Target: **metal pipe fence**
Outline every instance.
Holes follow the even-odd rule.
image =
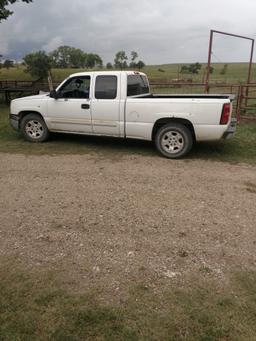
[[[217,83],[213,83],[208,85],[208,89],[207,93],[216,94],[231,94],[235,95],[235,99],[233,103],[233,111],[238,119],[242,116],[249,116],[256,117],[256,83],[244,84],[231,84]],[[153,93],[161,93],[182,94],[205,93],[205,83],[168,83],[162,84],[164,83],[151,82],[151,88]]]
[[[233,111],[239,119],[240,116],[249,116],[256,117],[256,83],[245,84],[219,83],[214,83],[208,84],[208,89],[207,93],[226,94],[231,94],[235,95],[235,99],[233,103]],[[35,81],[27,81],[5,80],[0,82],[0,94],[3,94],[6,102],[8,102],[14,97],[18,97],[22,95],[36,94],[40,91],[49,91],[48,83]],[[196,94],[205,93],[205,83],[183,82],[178,81],[174,82],[151,81],[150,84],[152,93],[177,94]],[[56,82],[53,86],[57,86]]]

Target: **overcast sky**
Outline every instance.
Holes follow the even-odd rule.
[[[233,0],[111,0],[35,0],[32,4],[18,3],[9,7],[14,11],[14,15],[0,25],[0,55],[21,60],[26,53],[43,49],[49,52],[61,45],[68,45],[80,48],[86,52],[91,52],[99,54],[105,62],[113,62],[114,54],[120,50],[124,50],[128,53],[133,50],[139,52],[139,57],[147,64],[182,63],[191,62],[205,62],[207,58],[209,35],[210,28],[256,38],[256,0],[237,1]],[[213,62],[247,61],[249,57],[249,51],[250,43],[239,39],[215,36],[213,53]]]

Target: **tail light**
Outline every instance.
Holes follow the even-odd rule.
[[[231,111],[231,107],[230,103],[225,103],[223,106],[222,112],[220,120],[220,124],[222,125],[226,125],[228,122],[230,117]]]

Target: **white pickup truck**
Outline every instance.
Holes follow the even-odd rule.
[[[153,140],[159,152],[164,156],[170,158],[179,158],[189,153],[195,141],[212,141],[230,137],[234,134],[236,126],[236,120],[231,118],[233,95],[175,95],[151,94],[147,77],[144,73],[133,71],[110,71],[108,72],[82,72],[71,75],[54,90],[47,94],[37,95],[16,99],[11,102],[10,115],[10,122],[13,128],[21,132],[26,139],[32,142],[42,142],[47,140],[50,132],[57,132],[79,134],[100,135],[148,140]]]

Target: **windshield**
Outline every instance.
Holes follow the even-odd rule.
[[[127,96],[134,96],[138,95],[145,94],[149,93],[149,86],[147,77],[144,75],[139,74],[136,74],[132,75],[128,75],[127,78]]]

